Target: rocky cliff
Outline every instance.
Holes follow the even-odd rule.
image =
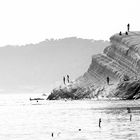
[[[69,93],[73,94],[73,98],[79,99],[84,98],[94,98],[100,95],[103,97],[105,96],[108,97],[116,97],[128,99],[132,99],[136,97],[138,98],[140,96],[136,96],[140,89],[139,86],[140,68],[140,32],[129,32],[128,35],[124,34],[121,35],[117,34],[113,35],[110,39],[110,45],[105,48],[102,54],[93,55],[92,57],[92,61],[87,72],[84,73],[84,75],[76,79],[75,82],[70,84],[72,89],[73,89],[74,86],[74,91],[67,92],[68,86],[64,86],[60,91],[59,89],[55,90],[55,88],[51,94],[52,99],[57,99],[55,95],[57,90],[57,97],[60,97],[61,93],[65,89],[65,93],[64,91],[63,94]],[[107,83],[107,78],[108,76],[110,80],[109,85]],[[127,81],[123,81],[125,76],[127,76]],[[79,89],[84,91],[82,92],[78,92]],[[133,94],[128,94],[129,91]],[[67,96],[62,97],[60,98],[66,98]],[[108,87],[110,89],[112,89],[107,91]],[[48,99],[51,99],[49,95]],[[129,95],[127,97],[126,94],[127,94]]]

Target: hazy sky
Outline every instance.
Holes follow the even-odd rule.
[[[135,30],[140,30],[140,0],[0,0],[0,46],[11,44],[20,44],[35,43],[43,40],[47,38],[62,38],[66,37],[75,36],[85,38],[101,39],[106,40],[113,34],[121,30],[125,32],[127,23],[130,23],[130,29]]]

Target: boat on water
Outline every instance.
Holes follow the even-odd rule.
[[[37,100],[35,101],[42,100],[46,100],[43,98],[31,98],[28,100],[32,101]]]

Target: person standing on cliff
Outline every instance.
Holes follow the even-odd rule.
[[[63,82],[65,85],[65,77],[63,77]]]
[[[67,80],[69,84],[69,75],[67,75]]]
[[[122,35],[122,32],[120,31],[119,35]]]
[[[130,28],[130,24],[127,24],[127,30],[129,33]]]
[[[107,77],[107,83],[109,86],[109,77]]]

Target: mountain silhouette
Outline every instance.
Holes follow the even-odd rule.
[[[0,92],[5,93],[14,92],[12,93],[21,92],[25,93],[27,92],[32,93],[45,92],[49,89],[54,87],[58,84],[62,82],[62,77],[69,74],[71,80],[76,78],[88,69],[92,55],[102,52],[105,47],[110,43],[102,40],[97,41],[90,39],[85,39],[73,37],[69,38],[59,39],[55,40],[53,39],[49,40],[47,39],[37,44],[30,44],[22,46],[10,46],[0,47]]]

